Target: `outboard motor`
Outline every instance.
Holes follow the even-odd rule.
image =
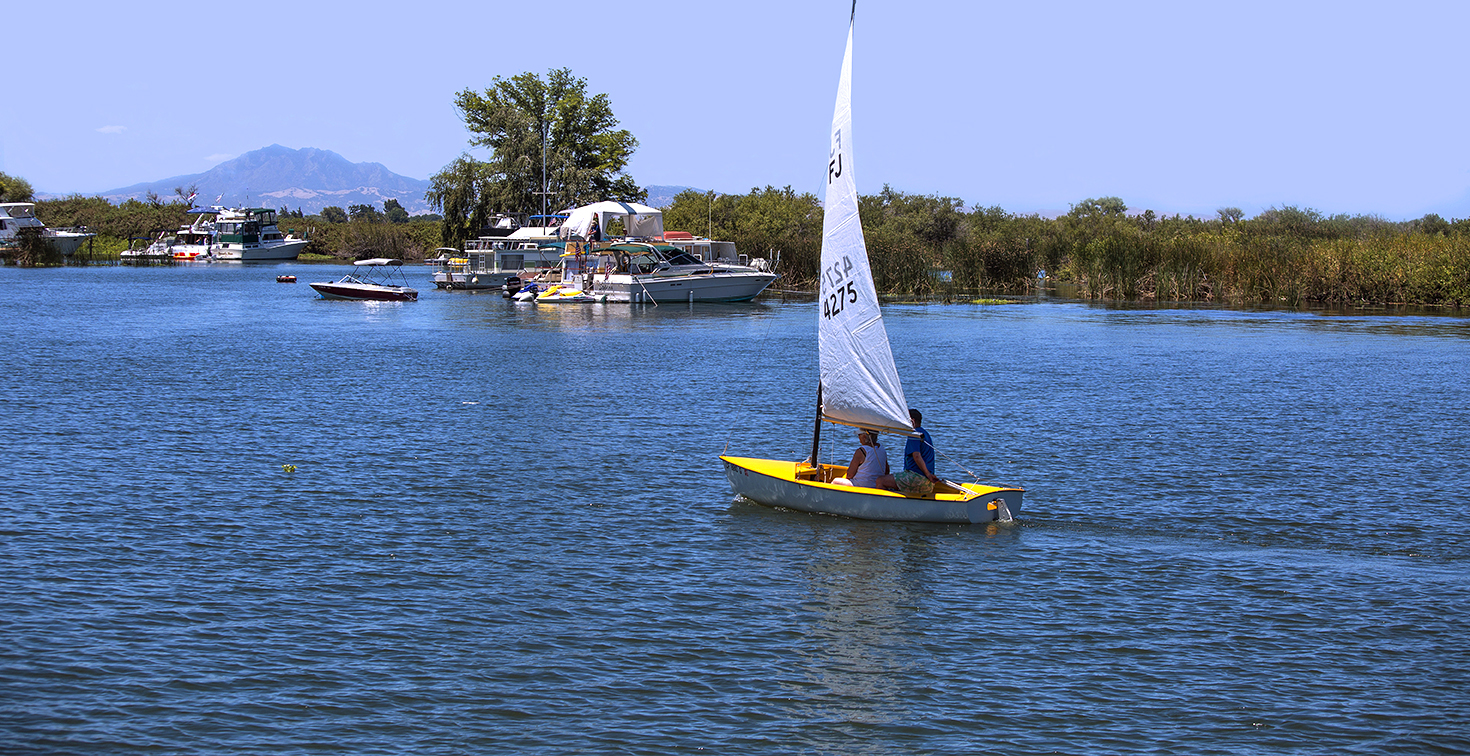
[[[520,278],[516,276],[512,276],[507,278],[506,282],[502,285],[502,294],[504,298],[510,298],[519,292],[522,286],[522,282]]]

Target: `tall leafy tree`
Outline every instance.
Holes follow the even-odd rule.
[[[482,162],[463,154],[433,177],[425,199],[445,215],[444,242],[457,245],[495,212],[534,213],[541,210],[543,186],[548,193],[545,204],[550,211],[601,200],[644,201],[647,195],[624,170],[638,143],[629,131],[619,128],[607,94],[589,95],[585,79],[575,77],[568,68],[551,69],[544,78],[531,72],[508,78],[496,77],[483,93],[468,89],[457,94],[455,104],[472,136],[469,144],[493,151],[489,160]]]
[[[34,196],[33,188],[25,179],[0,172],[0,201],[7,202],[28,202],[33,200]]]
[[[410,218],[409,214],[401,205],[398,200],[392,198],[384,199],[384,207],[383,214],[388,222],[396,224],[400,224],[409,222]]]

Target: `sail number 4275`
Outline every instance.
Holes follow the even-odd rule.
[[[825,318],[831,318],[841,313],[847,303],[856,303],[858,296],[854,283],[850,281],[844,287],[840,286],[823,300],[823,314]]]
[[[823,298],[823,317],[830,319],[842,312],[846,304],[857,303],[858,295],[854,281],[849,278],[854,266],[845,254],[840,262],[835,262],[821,273],[830,293]],[[843,279],[848,279],[844,286]]]

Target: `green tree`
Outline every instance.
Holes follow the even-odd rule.
[[[424,197],[434,207],[442,210],[441,241],[442,246],[457,248],[487,224],[491,213],[490,184],[490,171],[488,165],[475,160],[467,154],[463,154],[430,179],[431,186]]]
[[[381,223],[384,219],[384,215],[371,205],[361,204],[355,204],[348,207],[347,213],[352,222],[369,223]]]
[[[550,193],[543,202],[550,211],[601,200],[646,201],[646,194],[624,170],[639,143],[628,130],[619,129],[607,94],[588,95],[586,79],[576,78],[568,68],[550,70],[545,79],[530,72],[508,78],[496,77],[483,93],[467,89],[457,94],[455,104],[472,136],[469,144],[492,150],[491,158],[483,163],[465,154],[431,178],[431,187],[425,196],[433,208],[444,210],[447,232],[480,228],[474,217],[487,218],[494,212],[532,213],[541,210],[543,186]]]
[[[1429,213],[1422,217],[1417,223],[1420,232],[1428,235],[1447,234],[1451,232],[1452,228],[1451,224],[1437,214]]]
[[[333,206],[329,206],[322,209],[319,215],[325,222],[332,223],[344,223],[348,222],[348,216],[346,211],[339,207]]]
[[[26,180],[0,172],[0,202],[28,202],[34,200],[34,192],[32,187]]]
[[[384,201],[384,209],[383,213],[389,223],[398,224],[407,223],[410,218],[408,213],[396,199],[389,198]]]

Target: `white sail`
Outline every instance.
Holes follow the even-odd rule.
[[[879,308],[859,217],[857,193],[853,175],[850,92],[853,34],[850,25],[833,118],[821,257],[818,321],[823,420],[895,432],[912,432],[906,404]]]

